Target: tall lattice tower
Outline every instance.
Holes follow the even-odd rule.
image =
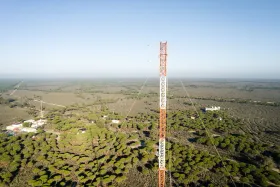
[[[164,187],[165,185],[165,169],[166,171],[165,164],[165,146],[166,126],[166,104],[167,84],[166,74],[167,56],[167,42],[160,42],[160,109],[159,130],[159,164],[158,181],[159,187]]]

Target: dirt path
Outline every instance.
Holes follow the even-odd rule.
[[[50,103],[42,101],[36,100],[31,100],[37,102],[42,102],[42,103],[55,106],[62,107],[66,108],[66,106],[53,103]]]

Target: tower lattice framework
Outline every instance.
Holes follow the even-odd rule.
[[[165,185],[165,170],[166,172],[165,163],[165,153],[166,123],[166,104],[167,84],[166,73],[167,73],[166,69],[167,61],[167,42],[160,42],[160,109],[159,130],[159,162],[158,181],[159,187],[164,187]]]

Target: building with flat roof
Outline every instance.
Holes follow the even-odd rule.
[[[213,106],[215,107],[212,106],[211,108],[205,107],[205,111],[215,111],[220,110],[220,107]]]
[[[21,132],[32,132],[36,133],[37,131],[35,128],[25,127],[21,129]]]
[[[12,131],[16,131],[22,128],[22,124],[13,124],[11,125],[6,127],[6,130]]]
[[[112,124],[113,123],[117,124],[121,122],[118,120],[112,120]]]
[[[16,132],[35,132],[36,134],[37,130],[35,130],[39,127],[42,127],[47,121],[48,120],[43,120],[41,119],[36,121],[36,120],[31,119],[29,120],[24,121],[24,123],[28,123],[31,124],[30,127],[23,127],[23,124],[22,123],[18,124],[13,124],[6,127],[6,130]]]

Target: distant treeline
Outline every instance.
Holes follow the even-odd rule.
[[[226,102],[239,103],[243,103],[248,104],[248,103],[252,104],[261,105],[272,106],[276,106],[276,107],[280,106],[280,102],[271,102],[257,101],[253,101],[249,99],[242,99],[226,98],[220,98],[204,97],[190,97],[191,99],[204,100],[209,100],[219,102]],[[176,96],[173,98],[189,98],[186,96]]]
[[[11,108],[17,107],[21,107],[21,108],[29,106],[29,105],[28,101],[24,99],[24,101],[20,102],[17,100],[13,98],[7,98],[7,99],[0,97],[0,104],[2,105],[6,105],[10,107]]]
[[[4,82],[0,83],[0,93],[7,92],[7,91],[12,89],[18,84],[19,84],[20,81],[14,82],[15,81],[11,82],[7,81],[9,82]]]

